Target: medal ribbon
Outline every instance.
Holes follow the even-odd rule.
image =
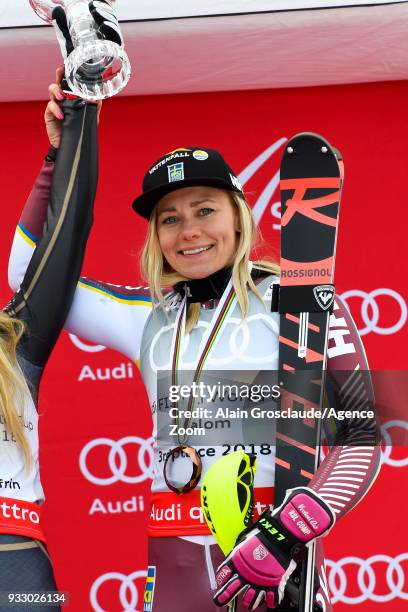
[[[200,375],[209,356],[214,349],[220,337],[220,333],[223,326],[230,315],[236,302],[236,295],[232,284],[232,280],[230,280],[222,296],[211,320],[207,331],[202,338],[201,345],[204,343],[204,347],[198,360],[193,379],[193,384],[198,382]],[[185,296],[177,314],[172,344],[172,385],[178,385],[177,371],[181,366],[181,355],[183,354],[186,322],[187,300]],[[187,410],[192,411],[194,406],[195,398],[190,394]],[[183,441],[178,434],[179,444],[185,444],[187,437],[184,433]],[[184,427],[187,428],[191,418],[184,421]],[[177,425],[179,430],[180,424],[178,410],[177,413]]]

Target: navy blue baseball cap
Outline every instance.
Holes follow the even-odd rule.
[[[149,219],[156,204],[166,194],[185,187],[194,186],[211,186],[243,194],[243,190],[234,172],[219,153],[213,149],[206,149],[198,147],[185,147],[176,149],[159,158],[145,174],[142,187],[143,193],[132,202],[133,209],[144,218]]]

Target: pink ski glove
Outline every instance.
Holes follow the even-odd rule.
[[[297,566],[294,557],[298,559],[303,548],[310,545],[315,539],[324,535],[330,530],[336,520],[332,510],[321,497],[309,488],[300,487],[288,491],[283,504],[272,512],[264,512],[255,525],[218,568],[216,578],[218,589],[214,597],[215,604],[221,607],[232,601],[239,593],[243,593],[243,605],[251,611],[256,609],[265,599],[269,608],[275,608],[283,598],[287,580]]]

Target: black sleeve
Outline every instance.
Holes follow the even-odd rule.
[[[42,236],[34,252],[20,288],[6,308],[6,312],[24,321],[27,329],[18,346],[19,355],[42,368],[45,364],[57,340],[69,311],[81,269],[87,240],[93,219],[93,204],[96,192],[98,168],[97,151],[97,105],[78,100],[65,100],[63,105],[64,115],[62,139],[57,156],[46,220]]]

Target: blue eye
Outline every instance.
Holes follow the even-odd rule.
[[[207,207],[205,207],[200,209],[199,214],[202,216],[207,216],[213,212],[214,212],[214,209]]]
[[[177,217],[173,216],[171,216],[166,218],[161,222],[164,224],[170,224],[168,225],[175,223],[177,221]]]

